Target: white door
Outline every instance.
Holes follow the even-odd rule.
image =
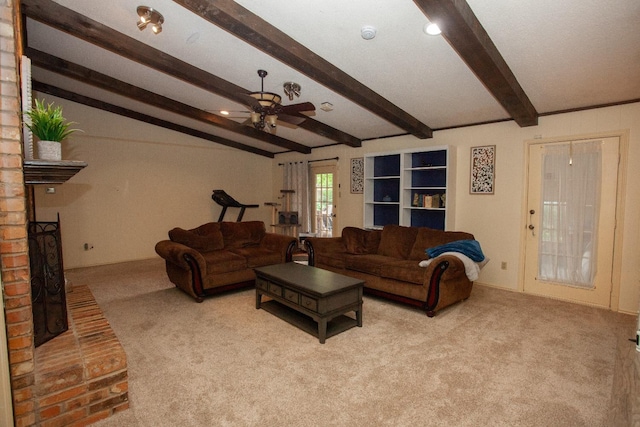
[[[526,234],[524,292],[596,306],[610,307],[615,228],[616,224],[617,182],[619,158],[619,137],[604,139],[535,144],[529,145],[527,209],[528,220]],[[585,182],[597,174],[595,166],[587,167],[588,173],[579,178],[573,173],[576,169],[576,161],[586,162],[578,159],[580,152],[574,155],[572,150],[580,150],[580,143],[586,146],[589,141],[600,141],[599,157],[601,184],[593,189],[594,199],[585,201],[580,211],[585,221],[566,221],[567,210],[577,210],[568,208],[568,203],[552,196],[543,188],[573,188],[574,182],[563,182],[550,168],[549,153],[560,150],[569,150],[565,181]],[[564,254],[565,247],[574,244],[578,239],[582,246],[575,258]],[[588,230],[591,224],[596,224],[594,232]]]
[[[312,223],[314,228],[314,232],[319,237],[333,237],[334,230],[337,230],[337,212],[338,188],[336,166],[312,166],[312,192],[313,196],[312,205]]]

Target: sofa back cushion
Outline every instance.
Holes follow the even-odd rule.
[[[381,234],[380,242],[378,247],[377,254],[402,259],[407,259],[413,247],[418,231],[418,227],[409,227],[394,225],[385,225]]]
[[[379,230],[366,230],[354,227],[345,227],[342,232],[342,240],[345,245],[347,253],[354,254],[376,254],[379,244],[382,232]]]
[[[462,240],[474,239],[473,235],[465,232],[437,230],[425,227],[420,227],[417,234],[414,244],[409,255],[409,259],[419,261],[429,259],[429,255],[425,251],[426,249],[438,246],[446,243],[450,243],[455,241]]]
[[[224,240],[224,247],[237,248],[259,245],[266,233],[264,222],[260,221],[248,221],[244,222],[219,222]]]
[[[189,247],[202,252],[206,252],[223,249],[224,245],[224,242],[219,223],[211,222],[190,230],[187,230],[177,227],[169,231],[169,237],[172,241],[183,244]]]

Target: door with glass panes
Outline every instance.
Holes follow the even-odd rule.
[[[609,308],[612,285],[612,271],[616,217],[619,137],[597,139],[534,144],[529,145],[527,205],[527,221],[525,255],[524,292]]]
[[[311,166],[312,178],[311,182],[312,188],[312,207],[311,212],[313,228],[313,232],[319,237],[333,237],[335,229],[337,231],[337,212],[338,188],[336,168],[333,164],[329,166]]]

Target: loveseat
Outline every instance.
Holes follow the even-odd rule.
[[[344,227],[341,237],[329,238],[306,238],[305,243],[309,256],[309,265],[357,278],[365,281],[365,293],[376,295],[420,307],[430,317],[443,308],[469,297],[472,289],[473,281],[467,275],[469,264],[462,254],[445,252],[429,261],[430,257],[425,250],[447,247],[440,245],[471,241],[476,243],[472,234],[464,232],[443,231],[422,227],[407,227],[387,224],[382,230],[366,230],[353,227]]]
[[[162,240],[156,244],[155,250],[165,261],[167,274],[171,282],[201,303],[205,296],[233,289],[255,285],[255,276],[253,268],[263,266],[282,263],[291,261],[292,252],[296,244],[296,238],[266,232],[264,223],[260,221],[249,221],[245,222],[211,222],[189,230],[175,228],[169,231],[169,240]]]

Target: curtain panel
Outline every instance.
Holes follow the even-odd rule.
[[[602,160],[601,149],[601,140],[545,146],[543,154],[542,195],[541,199],[542,225],[539,235],[539,267],[538,276],[542,280],[586,288],[593,288],[596,269],[596,245],[600,201]]]
[[[298,162],[286,162],[283,166],[283,177],[284,189],[296,191],[291,196],[291,209],[298,212],[299,222],[301,226],[300,232],[308,234],[311,230],[309,183],[309,166],[308,161],[300,161]]]

